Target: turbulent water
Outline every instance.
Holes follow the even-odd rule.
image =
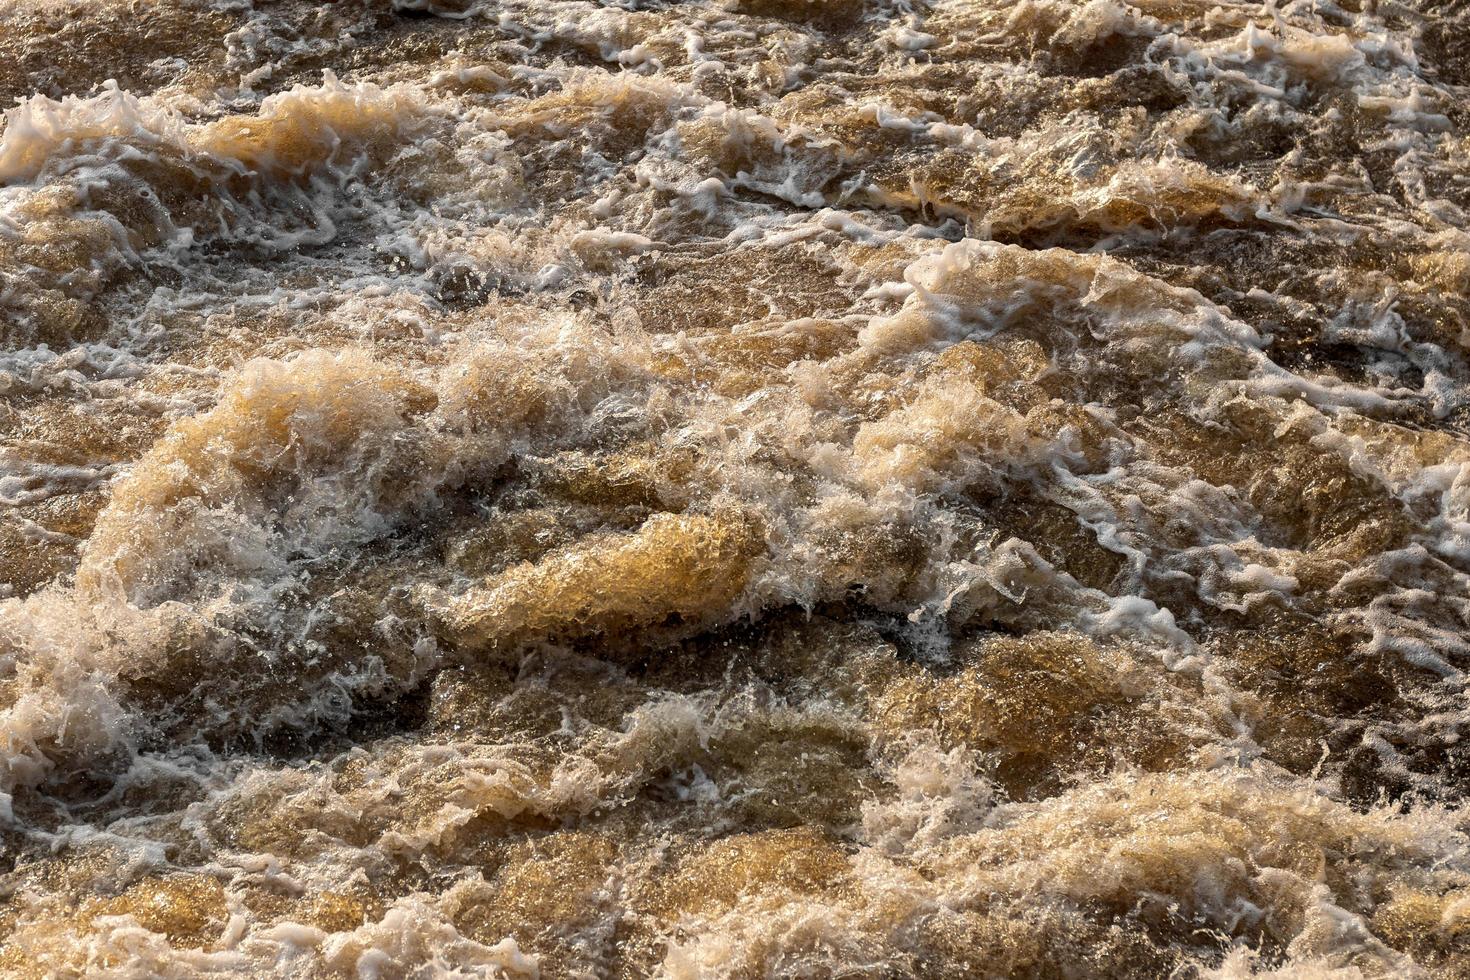
[[[1187,0],[505,0],[8,0],[0,15],[0,535],[0,976],[29,977],[1355,977],[1470,976],[1470,398],[1470,9],[1458,0],[1302,0],[1278,5]]]

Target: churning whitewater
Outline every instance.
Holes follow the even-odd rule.
[[[1461,0],[337,0],[7,0],[0,12],[0,691],[0,976],[18,978],[340,978],[1466,977],[1470,969],[1470,345],[1470,8]]]

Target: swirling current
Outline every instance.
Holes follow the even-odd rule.
[[[0,796],[0,976],[20,978],[339,978],[1470,977],[1470,140],[1470,9],[1460,0],[78,0],[8,0],[0,11]]]

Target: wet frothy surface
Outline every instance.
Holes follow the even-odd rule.
[[[1091,0],[726,0],[720,3],[20,0],[0,12],[0,364],[0,975],[20,977],[978,977],[1458,977],[1470,972],[1470,753],[1470,58],[1470,14],[1458,1],[1256,4]]]

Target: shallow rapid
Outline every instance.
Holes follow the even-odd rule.
[[[1466,977],[1470,969],[1470,202],[1470,10],[1462,0],[1132,0],[337,0],[11,0],[0,12],[0,651],[0,976],[20,978],[859,977]]]

